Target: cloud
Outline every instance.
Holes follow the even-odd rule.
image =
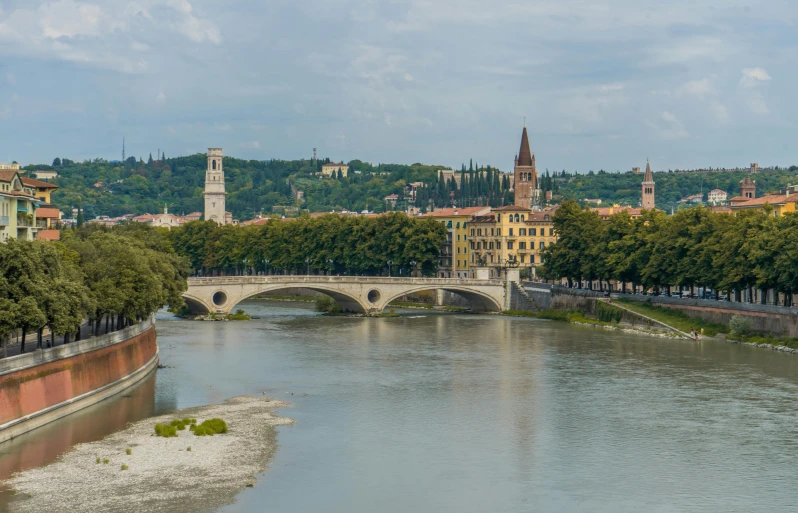
[[[699,98],[703,98],[707,96],[714,95],[717,93],[716,89],[712,80],[708,78],[690,81],[682,85],[677,91],[677,95],[683,95],[694,96]]]
[[[763,94],[760,90],[763,85],[772,80],[766,70],[760,67],[754,68],[744,68],[742,71],[742,76],[739,82],[739,90],[744,102],[748,107],[752,113],[759,115],[769,114],[769,108]]]
[[[681,139],[689,136],[688,132],[676,116],[665,110],[661,115],[659,120],[654,122],[650,121],[647,121],[648,126],[655,130],[659,137],[666,140]]]
[[[726,107],[717,101],[712,101],[709,106],[709,109],[711,113],[719,123],[724,124],[728,123],[729,117]]]
[[[149,49],[147,45],[131,38],[148,32],[161,39],[169,32],[179,34],[195,43],[210,42],[218,45],[222,40],[221,33],[213,21],[195,14],[190,3],[184,0],[140,0],[133,2],[122,0],[109,0],[99,3],[76,0],[34,1],[19,4],[25,6],[5,12],[0,11],[0,54],[47,60],[59,60],[110,69],[126,73],[140,73],[149,70],[149,63],[136,55]]]
[[[13,73],[9,72],[6,76],[6,82],[10,85],[16,85],[16,77]]]
[[[261,148],[261,144],[259,141],[255,140],[253,141],[240,143],[242,148],[251,149],[259,149]]]
[[[742,77],[740,80],[740,85],[749,88],[754,87],[763,82],[772,80],[770,76],[763,68],[755,67],[757,68],[744,68],[742,71]]]
[[[217,131],[230,131],[232,130],[232,126],[228,123],[216,123],[214,126]]]
[[[164,92],[162,90],[156,97],[156,102],[160,103],[164,103],[166,100],[166,96]]]

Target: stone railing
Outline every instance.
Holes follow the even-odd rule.
[[[504,280],[494,279],[484,279],[486,280],[451,278],[417,278],[346,276],[303,275],[305,276],[236,276],[214,277],[201,277],[188,278],[189,287],[193,286],[212,285],[275,284],[330,283],[349,284],[353,283],[374,284],[390,284],[444,286],[459,285],[493,285],[500,286],[504,284]]]

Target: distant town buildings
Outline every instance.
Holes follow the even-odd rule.
[[[18,163],[14,162],[15,163],[0,163],[0,170],[7,170],[20,171],[20,167]]]
[[[725,204],[727,200],[727,192],[720,189],[712,189],[707,195],[708,202],[713,205],[718,205]]]
[[[347,177],[349,170],[349,166],[342,162],[338,163],[331,162],[333,163],[327,163],[322,166],[322,175],[328,177],[337,177],[340,171],[342,177]]]
[[[57,172],[53,170],[37,170],[32,172],[32,174],[36,179],[43,180],[51,180],[56,178],[59,176]]]
[[[47,228],[46,220],[37,223],[36,210],[43,201],[36,197],[36,187],[25,185],[19,174],[18,165],[2,164],[0,168],[0,242],[4,242],[10,239],[33,240],[41,227]]]
[[[396,207],[396,204],[399,198],[400,197],[396,194],[391,194],[389,195],[384,197],[384,201],[389,204],[390,204],[391,208],[392,209]]]

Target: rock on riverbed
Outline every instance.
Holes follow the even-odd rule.
[[[256,481],[256,476],[265,470],[277,447],[275,426],[292,424],[294,420],[273,416],[274,408],[290,406],[285,402],[246,396],[228,399],[222,404],[193,408],[141,421],[100,441],[77,445],[53,464],[19,473],[6,482],[17,492],[9,510],[18,513],[50,511],[88,512],[173,511],[182,513],[211,510],[232,502],[237,492]],[[155,423],[170,423],[174,418],[196,417],[198,422],[217,417],[227,421],[229,431],[225,434],[201,437],[188,430],[178,432],[179,437],[167,438],[153,436]],[[128,470],[121,470],[121,465],[127,465]],[[133,454],[125,454],[129,447]],[[109,464],[101,463],[107,457]]]

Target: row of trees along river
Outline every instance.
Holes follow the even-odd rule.
[[[446,238],[446,230],[443,224],[432,219],[419,219],[396,213],[390,213],[374,217],[327,215],[315,218],[305,215],[293,220],[284,221],[273,219],[262,225],[238,226],[228,225],[220,226],[213,222],[195,221],[170,231],[169,238],[177,253],[188,258],[195,273],[206,275],[221,271],[227,274],[258,272],[304,274],[308,272],[347,275],[379,275],[390,271],[393,276],[408,276],[412,267],[427,276],[436,274],[440,249]]]
[[[111,229],[95,226],[62,232],[62,240],[58,242],[29,242],[12,239],[0,246],[0,336],[5,350],[11,334],[21,332],[23,349],[26,334],[38,332],[37,348],[48,342],[53,345],[55,336],[64,337],[64,344],[80,335],[80,326],[88,321],[89,333],[97,334],[105,321],[105,331],[122,328],[146,317],[165,305],[177,308],[183,305],[182,293],[186,288],[186,279],[189,273],[188,261],[174,252],[164,232],[145,225],[131,223]],[[49,330],[51,339],[42,341],[45,328]]]
[[[754,288],[764,291],[773,290],[784,295],[784,303],[791,306],[793,293],[798,290],[798,215],[774,216],[771,210],[759,211],[742,211],[737,216],[712,212],[702,207],[686,209],[670,216],[659,210],[646,210],[641,217],[634,219],[624,212],[611,216],[608,222],[601,221],[596,212],[581,209],[574,201],[566,201],[557,211],[552,220],[559,240],[545,250],[545,276],[554,279],[567,278],[571,285],[576,281],[600,281],[602,290],[606,281],[614,280],[623,284],[641,285],[647,289],[670,292],[673,286],[707,288],[728,293],[731,299],[740,300],[745,293],[750,302]]]

